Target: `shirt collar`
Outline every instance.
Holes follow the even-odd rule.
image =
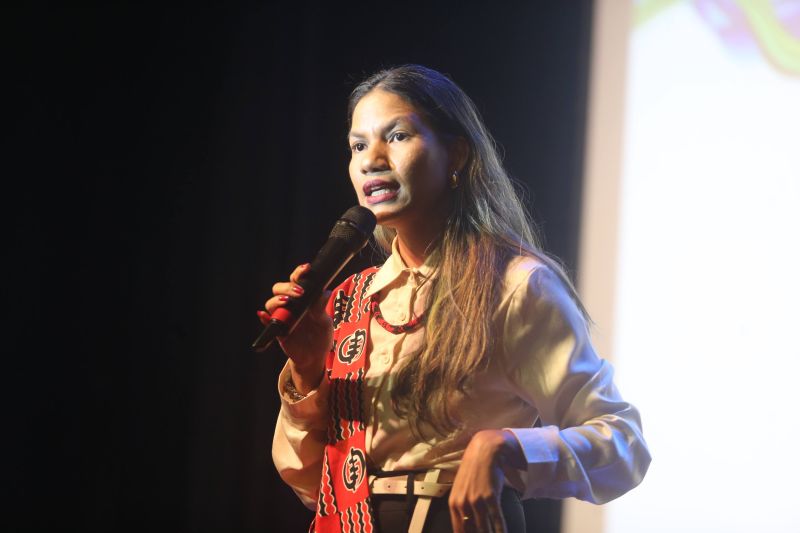
[[[411,274],[420,283],[425,280],[430,279],[435,277],[436,273],[435,269],[432,265],[435,260],[436,253],[429,255],[423,264],[418,267],[408,267],[401,258],[399,251],[398,239],[395,237],[392,242],[392,252],[375,276],[365,296],[366,297],[372,296],[391,284],[401,276]]]

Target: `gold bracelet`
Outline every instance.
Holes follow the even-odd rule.
[[[293,382],[293,381],[290,375],[284,386],[284,391],[288,397],[291,401],[296,402],[306,398],[306,395],[299,392]]]

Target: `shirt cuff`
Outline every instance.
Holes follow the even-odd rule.
[[[329,381],[325,373],[318,387],[307,394],[303,399],[296,401],[289,399],[285,393],[285,383],[291,376],[288,361],[278,377],[278,392],[282,406],[281,413],[285,420],[292,426],[303,431],[314,430],[327,430],[328,401]]]
[[[503,428],[515,436],[523,452],[527,465],[527,471],[518,470],[524,487],[517,487],[522,493],[522,499],[547,496],[541,492],[543,488],[549,486],[555,477],[559,458],[559,443],[560,439],[558,426],[545,426],[534,428]]]

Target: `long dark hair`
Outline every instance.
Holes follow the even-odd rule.
[[[426,424],[443,436],[460,427],[461,423],[452,399],[469,392],[472,377],[488,366],[490,354],[495,351],[490,319],[499,299],[506,267],[511,258],[518,255],[536,256],[559,275],[582,310],[573,286],[558,263],[541,251],[533,224],[499,158],[495,143],[485,126],[472,100],[450,79],[437,71],[418,65],[405,65],[377,72],[363,81],[351,93],[348,104],[349,122],[358,103],[369,91],[381,90],[396,94],[414,106],[443,142],[453,142],[457,137],[466,141],[468,148],[467,161],[459,176],[459,186],[452,190],[451,209],[442,235],[436,244],[437,272],[427,315],[424,349],[398,371],[391,398],[400,416],[406,416],[412,429],[421,437]],[[375,231],[376,243],[388,252],[396,232],[391,228],[378,226]]]

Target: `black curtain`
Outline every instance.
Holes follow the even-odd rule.
[[[347,176],[345,101],[355,82],[380,67],[415,61],[448,73],[474,98],[504,152],[507,168],[524,187],[549,249],[575,270],[591,4],[589,0],[563,2],[487,3],[288,3],[220,9],[113,6],[78,9],[32,7],[4,16],[10,96],[4,205],[9,253],[4,265],[4,302],[6,441],[6,523],[15,530],[150,531],[304,531],[311,516],[277,477],[269,452],[278,403],[275,382],[285,357],[276,349],[256,356],[247,347],[261,329],[255,315],[276,281],[315,253],[338,216],[356,201]],[[558,531],[558,502],[529,502],[530,531]],[[374,260],[367,252],[358,259],[359,266]]]

